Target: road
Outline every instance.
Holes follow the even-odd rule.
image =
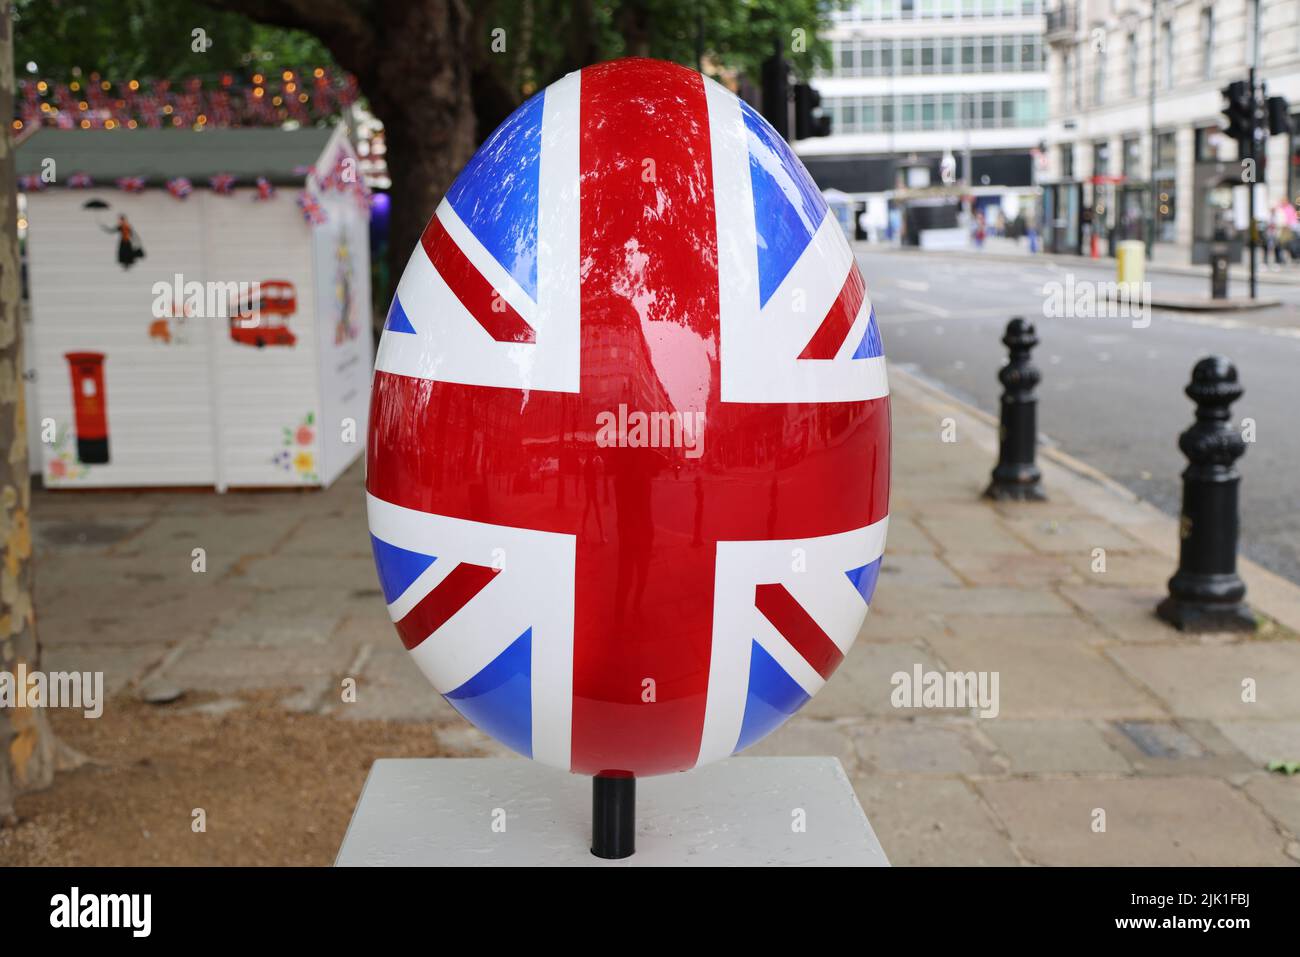
[[[1045,284],[1065,282],[1068,271],[1078,280],[1112,281],[1113,262],[1060,265],[1044,260],[1006,261],[859,245],[858,254],[890,360],[920,374],[978,408],[997,414],[1000,387],[995,374],[1007,355],[999,340],[1009,317],[1022,314],[1036,323],[1041,341],[1034,355],[1043,377],[1039,390],[1039,428],[1047,440],[1104,472],[1172,516],[1178,514],[1184,460],[1176,445],[1178,434],[1193,421],[1193,407],[1182,391],[1196,360],[1216,352],[1236,363],[1245,394],[1233,409],[1235,419],[1254,418],[1257,438],[1241,462],[1241,550],[1255,561],[1300,584],[1300,285],[1261,284],[1261,296],[1283,300],[1278,307],[1254,313],[1198,314],[1152,311],[1147,328],[1137,328],[1129,318],[1044,318]],[[1206,295],[1208,278],[1149,274],[1156,295]],[[1242,283],[1232,293],[1246,293]]]

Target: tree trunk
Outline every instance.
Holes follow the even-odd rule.
[[[373,112],[384,123],[387,165],[392,182],[389,242],[390,296],[440,199],[475,150],[476,126],[470,89],[471,57],[467,55],[470,43],[488,43],[489,37],[470,37],[471,14],[462,2],[428,1],[387,5],[381,32],[389,41],[373,66],[373,76],[362,82]],[[376,329],[382,328],[384,316],[376,315]]]
[[[489,45],[490,35],[473,35],[473,15],[468,0],[404,0],[360,5],[353,0],[205,0],[210,6],[242,13],[257,21],[310,32],[324,43],[341,67],[356,75],[361,90],[385,128],[386,158],[392,183],[389,244],[390,296],[436,205],[475,150],[476,128],[470,81],[475,44]],[[385,315],[374,316],[376,333],[382,328]]]
[[[14,134],[8,119],[14,115],[13,36],[13,3],[0,2],[0,114],[5,124],[0,157],[0,550],[0,671],[15,676],[21,664],[30,672],[39,668],[39,654],[32,600],[30,501],[20,313],[21,280],[16,229],[17,215]],[[14,798],[19,792],[47,786],[53,778],[57,751],[44,708],[0,707],[0,826],[15,823]]]

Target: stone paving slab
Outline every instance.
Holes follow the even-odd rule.
[[[910,709],[897,709],[890,700],[894,690],[890,677],[899,672],[911,674],[918,665],[924,671],[933,671],[939,667],[939,661],[919,643],[908,642],[875,643],[856,642],[830,681],[799,713],[814,718],[858,717],[908,714]]]
[[[960,636],[934,639],[930,642],[948,667],[957,671],[996,672],[1000,675],[1001,716],[1009,718],[1104,718],[1161,717],[1166,713],[1158,700],[1119,670],[1098,651],[1075,642],[1057,640],[1049,629],[1039,632],[990,635],[977,642]]]
[[[1300,838],[1300,776],[1283,777],[1277,774],[1257,774],[1249,777],[1241,789],[1273,819],[1281,824],[1292,841]],[[1289,855],[1300,861],[1300,854],[1295,846],[1289,845]]]
[[[858,797],[893,866],[1012,866],[1023,863],[1006,832],[990,812],[977,792],[966,782],[955,779],[902,778],[882,775],[864,775],[853,779]]]
[[[1295,641],[1247,642],[1219,645],[1119,646],[1107,652],[1125,671],[1144,683],[1177,714],[1208,718],[1265,719],[1300,718],[1300,649]],[[1243,700],[1249,692],[1242,685],[1254,682],[1254,700]]]
[[[1122,774],[1131,771],[1132,767],[1122,754],[1109,744],[1105,734],[1091,721],[1072,719],[1034,720],[1008,718],[985,722],[982,730],[1008,760],[1007,770],[1013,774],[1078,774],[1099,773]]]
[[[922,721],[878,721],[852,728],[851,734],[863,772],[871,772],[957,775],[995,774],[999,769],[994,759],[994,750],[976,732],[971,719],[956,719],[941,723],[933,720]]]
[[[1220,720],[1215,723],[1216,728],[1237,748],[1260,767],[1266,767],[1272,761],[1282,761],[1300,764],[1300,720],[1260,720],[1239,719],[1235,720]]]
[[[1253,801],[1221,779],[1196,777],[1142,778],[1074,777],[983,781],[977,785],[1020,852],[1032,863],[1043,865],[1122,866],[1210,866],[1281,865],[1294,863],[1285,854],[1286,837]],[[1104,812],[1104,832],[1093,830],[1101,821],[1097,811]]]

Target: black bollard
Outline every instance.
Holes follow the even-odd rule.
[[[1009,362],[999,371],[999,378],[1004,387],[1001,403],[999,460],[992,473],[992,479],[984,494],[988,498],[999,500],[1040,501],[1047,499],[1041,485],[1041,474],[1035,463],[1036,429],[1036,396],[1034,390],[1040,379],[1040,373],[1030,360],[1030,352],[1039,343],[1034,326],[1023,318],[1017,317],[1009,321],[1002,341],[1009,349]]]
[[[1238,493],[1240,475],[1234,464],[1245,452],[1245,438],[1229,424],[1229,406],[1243,395],[1236,368],[1225,357],[1211,356],[1198,361],[1184,393],[1196,403],[1196,422],[1179,436],[1179,447],[1190,463],[1182,473],[1183,485],[1179,567],[1168,583],[1169,595],[1157,606],[1157,616],[1183,631],[1254,631],[1258,623],[1244,602],[1246,586],[1236,572],[1236,552],[1239,526]]]
[[[593,793],[592,854],[603,859],[621,859],[631,856],[635,851],[635,805],[636,783],[633,776],[611,776],[602,774],[593,777]]]

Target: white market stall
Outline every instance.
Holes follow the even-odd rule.
[[[28,223],[26,255],[32,316],[26,357],[35,381],[28,391],[28,414],[39,418],[39,469],[50,487],[181,486],[327,486],[357,458],[364,446],[372,355],[368,200],[348,137],[339,128],[94,131],[39,129],[16,152]]]

